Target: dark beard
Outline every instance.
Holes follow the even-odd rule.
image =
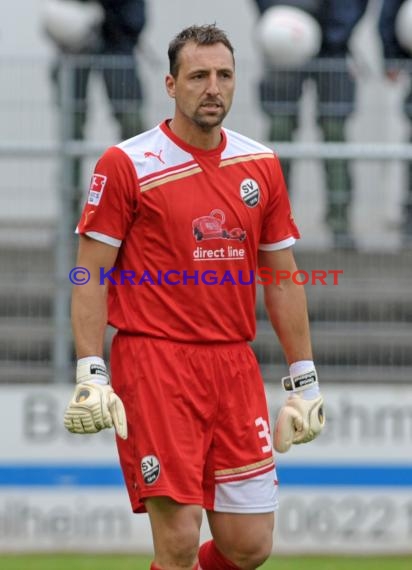
[[[225,112],[215,118],[212,122],[205,119],[203,117],[201,118],[196,115],[193,118],[193,120],[196,124],[203,132],[207,133],[214,129],[215,127],[220,126],[223,122],[223,121],[227,114],[227,112]]]

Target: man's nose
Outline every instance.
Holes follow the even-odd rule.
[[[219,88],[218,79],[216,74],[210,74],[209,79],[207,87],[207,93],[211,94],[212,95],[216,95],[218,94],[220,90]]]

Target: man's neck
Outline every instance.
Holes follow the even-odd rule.
[[[169,127],[173,133],[187,144],[198,148],[202,150],[211,150],[218,147],[222,139],[221,128],[219,125],[208,130],[204,130],[196,125],[191,125],[188,129],[188,126],[183,124],[174,117],[169,123]]]

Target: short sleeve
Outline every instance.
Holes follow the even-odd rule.
[[[273,166],[270,170],[270,180],[268,181],[269,193],[268,201],[265,210],[261,234],[259,242],[259,249],[266,251],[277,250],[289,247],[295,243],[296,239],[300,239],[300,233],[294,221],[284,178],[278,158],[274,155]]]
[[[91,180],[87,198],[76,233],[83,234],[119,248],[135,217],[138,207],[139,185],[137,174],[133,163],[126,153],[116,147],[111,147],[101,156],[96,165]]]

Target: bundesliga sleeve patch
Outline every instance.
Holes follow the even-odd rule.
[[[95,206],[99,205],[107,179],[107,176],[102,175],[98,174],[93,174],[90,185],[88,196],[88,201],[87,199],[88,204],[95,205]]]

